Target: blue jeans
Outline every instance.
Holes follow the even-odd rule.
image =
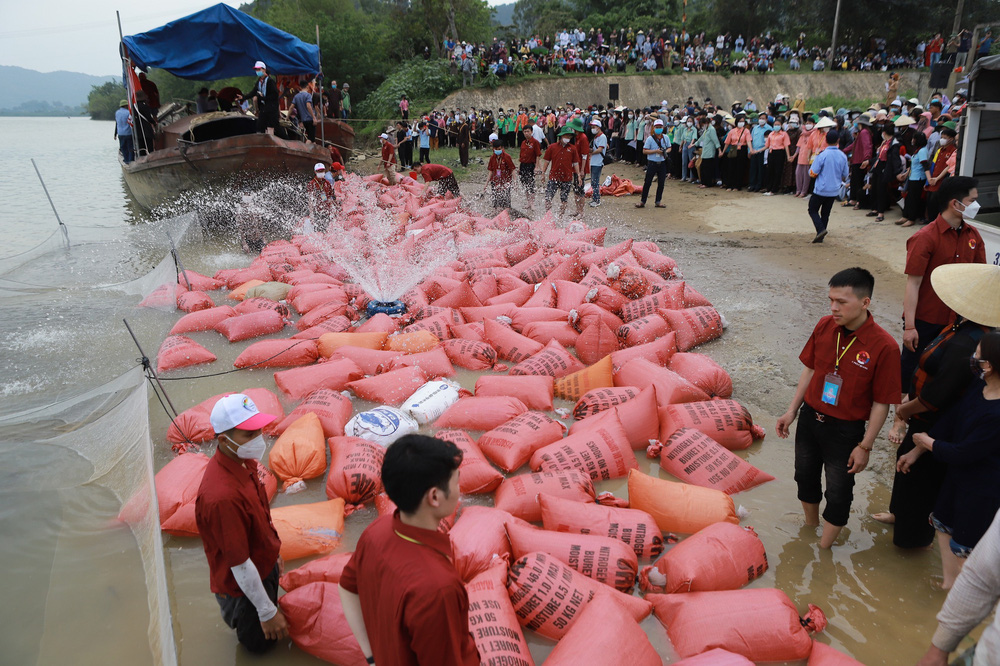
[[[693,153],[693,149],[688,146],[685,146],[682,151],[682,155],[681,176],[682,180],[686,180],[690,177],[694,177],[694,171],[689,169],[688,165],[692,159]]]
[[[941,52],[934,52],[930,54],[929,62],[932,69],[940,60],[941,56]]]
[[[134,147],[133,135],[119,135],[118,137],[120,145],[120,151],[126,164],[130,163],[135,160]]]
[[[591,172],[592,200],[599,203],[600,201],[600,184],[603,165],[599,166],[595,166],[591,165]]]

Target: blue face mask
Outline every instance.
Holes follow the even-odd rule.
[[[502,154],[502,149],[496,149],[493,151],[495,155],[499,155],[498,156]]]
[[[260,77],[264,76],[265,73],[264,70],[258,69],[254,71],[258,77]]]
[[[661,127],[657,127],[652,131],[657,134],[662,134],[663,132],[663,128]]]

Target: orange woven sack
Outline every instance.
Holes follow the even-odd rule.
[[[641,248],[635,243],[631,250],[632,253],[640,265],[647,269],[657,273],[667,280],[679,279],[680,275],[677,263],[670,257],[659,252],[658,249],[654,251]]]
[[[600,535],[616,539],[631,547],[637,558],[649,559],[658,556],[663,550],[663,541],[659,529],[651,516],[645,512],[634,509],[606,506],[593,502],[580,502],[540,493],[539,501],[544,529],[559,532]]]
[[[628,361],[614,376],[616,385],[636,386],[642,388],[655,385],[658,404],[664,405],[708,400],[708,395],[679,375],[664,367],[641,358]]]
[[[371,377],[350,382],[346,385],[357,397],[381,404],[398,407],[421,386],[427,381],[427,375],[420,367],[412,366],[395,370]]]
[[[232,289],[227,295],[227,298],[231,300],[242,301],[245,297],[246,292],[253,287],[264,284],[268,280],[258,279],[254,279],[242,280],[243,274],[237,277],[234,273],[234,277],[227,280],[226,286]],[[269,281],[270,277],[269,271],[262,270],[257,273],[262,277],[266,277]],[[242,271],[236,271],[237,275],[243,273]]]
[[[352,319],[357,319],[357,314],[355,309],[351,305],[340,303],[333,303],[315,309],[300,318],[295,325],[299,331],[304,331],[332,318],[342,316]]]
[[[263,340],[251,344],[234,360],[234,367],[240,368],[253,367],[291,367],[307,365],[313,363],[319,358],[316,341],[312,340]]]
[[[638,584],[644,592],[679,593],[730,590],[739,589],[761,576],[769,568],[763,544],[752,528],[721,522],[708,526],[674,546],[651,567],[643,567]]]
[[[156,473],[154,483],[156,492],[160,524],[163,531],[176,536],[198,536],[199,532],[195,517],[195,504],[204,473],[210,459],[207,455],[200,453],[185,453],[172,459]]]
[[[659,439],[665,441],[681,428],[688,428],[700,431],[731,451],[747,449],[754,441],[765,438],[765,432],[763,428],[754,424],[748,409],[733,400],[713,400],[672,405],[660,408],[659,413],[660,428]]]
[[[435,433],[435,437],[455,444],[462,451],[463,455],[459,470],[460,476],[460,491],[464,494],[475,494],[493,492],[504,479],[503,475],[491,465],[474,440],[464,431],[456,430],[440,430]]]
[[[329,438],[328,443],[331,455],[331,462],[326,484],[326,494],[329,499],[339,497],[344,499],[346,503],[356,505],[371,501],[382,491],[381,470],[385,452],[385,448],[378,444],[358,437],[341,436]]]
[[[316,413],[307,412],[284,430],[268,453],[268,466],[284,483],[284,491],[297,482],[322,476],[326,469],[326,460],[325,439],[322,426]]]
[[[554,396],[569,400],[577,400],[586,392],[599,388],[611,387],[615,385],[612,368],[613,364],[612,357],[609,355],[592,365],[579,371],[556,380],[554,388]]]
[[[265,310],[273,310],[286,319],[290,317],[290,312],[287,305],[262,297],[254,297],[245,299],[234,308],[237,314],[243,314]]]
[[[441,307],[461,308],[464,307],[479,307],[483,305],[468,282],[462,282],[458,287],[432,302],[434,306]]]
[[[581,420],[617,406],[637,396],[641,390],[636,387],[624,387],[609,387],[591,390],[581,396],[574,406],[573,415],[575,419]]]
[[[319,389],[324,388],[339,391],[346,389],[349,383],[360,379],[364,376],[359,367],[350,359],[340,358],[313,365],[281,371],[274,373],[274,380],[279,389],[287,396],[292,399],[302,398]]]
[[[443,340],[441,346],[453,365],[472,370],[489,370],[497,363],[497,354],[495,349],[487,343],[466,339]]]
[[[521,331],[529,324],[536,322],[566,321],[568,313],[557,308],[545,306],[525,306],[516,310],[511,318],[511,327],[516,331]]]
[[[574,347],[577,343],[580,334],[573,326],[566,321],[541,321],[528,324],[523,331],[524,336],[538,343],[545,345],[555,342],[561,347]]]
[[[642,358],[658,365],[666,366],[677,351],[674,332],[670,332],[652,342],[612,352],[612,361],[615,372],[619,371],[628,362],[637,358]]]
[[[554,379],[547,375],[528,375],[516,376],[494,375],[482,375],[477,379],[475,387],[475,394],[480,397],[491,396],[504,396],[517,397],[530,409],[548,411],[553,409],[553,397]]]
[[[364,655],[353,634],[342,607],[339,594],[339,584],[330,582],[313,582],[288,592],[279,599],[279,605],[287,621],[290,639],[303,651],[320,659],[339,666],[365,666],[366,662]]]
[[[403,352],[388,351],[348,345],[338,347],[328,359],[332,360],[342,358],[347,358],[355,362],[365,375],[374,375],[379,374],[379,369],[388,366],[397,358],[404,356]]]
[[[493,320],[488,319],[484,321],[485,340],[496,350],[499,357],[510,362],[518,363],[537,353],[543,349],[544,345],[514,331],[510,328]]]
[[[561,440],[566,428],[563,424],[538,411],[528,411],[485,433],[480,438],[478,444],[483,453],[495,464],[506,472],[512,472],[527,463],[535,451],[554,442]]]
[[[272,310],[266,310],[225,318],[215,326],[215,330],[222,334],[230,342],[236,342],[259,336],[280,332],[284,327],[285,323],[281,315]]]
[[[552,555],[572,569],[592,579],[629,594],[635,585],[638,568],[637,556],[629,545],[609,537],[599,535],[549,531],[533,527],[509,524],[507,530],[514,558],[519,558],[533,552],[542,552]]]
[[[179,335],[169,335],[162,343],[157,354],[157,371],[161,372],[216,361],[217,357],[204,347],[188,337]]]
[[[612,588],[578,573],[551,555],[535,551],[518,559],[510,567],[507,588],[512,605],[521,625],[537,632],[548,639],[560,640],[580,616],[580,612],[598,595],[610,595],[619,608],[638,622],[650,614],[651,605],[648,601],[619,592]]]
[[[663,661],[644,630],[637,622],[626,614],[618,601],[606,595],[598,595],[586,605],[578,618],[545,660],[546,666],[578,666],[599,661],[602,666],[661,666]]]
[[[594,485],[588,475],[575,470],[526,474],[517,475],[506,478],[497,489],[494,502],[496,507],[516,517],[529,522],[541,522],[541,509],[537,498],[541,493],[577,501],[595,501]]]
[[[628,441],[633,450],[646,450],[651,443],[657,441],[659,434],[659,425],[655,390],[655,386],[649,386],[641,391],[635,398],[606,411],[574,423],[570,430],[571,435],[608,422],[609,419],[617,418],[625,430]]]
[[[383,371],[393,371],[408,367],[419,367],[428,378],[447,377],[455,374],[455,370],[444,349],[438,347],[430,351],[400,356],[391,361],[383,367]]]
[[[668,368],[680,375],[702,390],[712,398],[728,398],[732,395],[733,387],[731,377],[724,369],[708,356],[696,353],[677,353],[671,357]]]
[[[862,662],[858,661],[834,648],[828,645],[814,640],[812,649],[807,666],[863,666]]]
[[[547,344],[544,349],[521,362],[512,368],[509,374],[513,376],[522,375],[546,375],[558,378],[577,372],[587,367],[560,345],[554,341]]]
[[[653,314],[627,322],[616,332],[621,346],[630,347],[651,342],[664,335],[671,330],[665,319],[658,314]]]
[[[719,490],[731,495],[775,479],[772,475],[766,473],[729,451],[700,431],[681,428],[662,444],[652,444],[647,450],[647,456],[660,458],[660,467],[677,478],[698,486]]]
[[[293,307],[301,314],[306,314],[316,308],[333,303],[340,304],[344,304],[349,303],[350,299],[345,290],[339,286],[330,286],[325,289],[307,292],[296,297],[292,302]]]
[[[318,582],[339,583],[344,568],[353,556],[353,551],[334,553],[318,558],[289,571],[280,577],[279,584],[282,589],[289,592],[310,583]]]
[[[575,348],[578,357],[585,365],[592,365],[619,349],[619,341],[613,330],[603,322],[599,321],[591,324],[583,329],[576,341]]]
[[[516,398],[495,396],[483,397],[474,396],[462,398],[441,415],[433,424],[433,428],[454,428],[458,429],[488,431],[520,414],[529,411],[523,402]]]
[[[588,297],[590,294],[592,287],[577,283],[564,281],[556,281],[555,284],[557,295],[556,307],[568,312],[579,307],[585,303],[589,303]]]
[[[707,306],[678,310],[660,310],[660,317],[666,322],[668,329],[676,334],[676,340],[679,351],[686,352],[698,345],[704,343],[721,336],[727,323],[713,307]]]
[[[454,339],[460,339],[486,343],[484,322],[480,321],[458,325],[451,325],[450,330]]]
[[[629,473],[628,484],[629,506],[646,512],[655,519],[661,532],[673,532],[685,534],[693,534],[710,525],[719,522],[740,523],[731,497],[720,491],[659,479],[633,470]]]
[[[701,654],[689,658],[674,662],[674,666],[754,666],[754,663],[741,655],[719,648],[714,648]]]
[[[505,526],[508,521],[518,521],[510,513],[491,507],[472,505],[463,509],[460,516],[449,532],[453,553],[453,564],[462,580],[468,581],[489,568],[496,558],[510,559],[510,547]]]
[[[174,335],[199,331],[214,330],[218,323],[225,319],[236,316],[235,310],[230,306],[218,306],[186,314],[179,319],[170,330],[169,334]]]
[[[826,618],[819,608],[811,604],[805,618],[800,618],[796,607],[782,591],[770,588],[753,588],[740,590],[678,594],[651,594],[646,597],[652,602],[656,616],[665,625],[673,647],[681,657],[691,657],[717,647],[742,655],[754,662],[797,661],[807,659],[814,644],[809,633],[822,631],[826,624]]]
[[[277,416],[276,420],[264,428],[264,434],[274,434],[277,423],[284,418],[284,411],[276,395],[267,389],[259,388],[251,388],[246,390],[221,393],[205,400],[195,406],[183,411],[172,422],[167,431],[167,439],[178,448],[186,444],[197,444],[215,439],[215,433],[210,421],[211,411],[220,398],[231,393],[239,392],[248,396],[261,412]]]
[[[569,320],[578,330],[582,331],[595,323],[602,322],[613,332],[618,330],[624,323],[617,315],[598,305],[591,303],[583,303],[569,312]]]
[[[547,279],[534,286],[534,292],[523,305],[522,307],[528,309],[546,309],[555,308],[557,304],[557,295],[551,282]]]
[[[406,332],[391,336],[386,340],[384,348],[390,351],[399,351],[408,354],[412,354],[430,351],[437,347],[441,340],[431,332],[424,330],[419,330],[411,333]]]
[[[178,278],[179,283],[193,290],[202,291],[211,291],[223,288],[226,285],[224,281],[209,277],[192,270],[183,270]]]
[[[205,293],[198,291],[178,291],[176,299],[176,305],[178,309],[187,313],[205,310],[215,307],[214,301]],[[179,284],[178,290],[182,289]]]
[[[480,663],[485,664],[504,664],[512,666],[534,666],[534,662],[512,606],[506,587],[508,568],[506,560],[497,560],[494,564],[471,580],[466,585],[469,606],[468,615],[469,630],[478,648]]]
[[[388,337],[388,333],[380,332],[361,333],[351,332],[345,333],[328,333],[321,336],[318,341],[318,350],[320,355],[325,358],[329,358],[339,347],[346,346],[361,347],[376,350],[382,350]]]
[[[291,339],[306,339],[317,340],[323,335],[329,333],[340,333],[349,331],[352,326],[351,320],[345,316],[339,315],[325,320],[314,326],[301,331],[292,336]]]
[[[275,434],[280,435],[291,424],[306,413],[314,413],[319,418],[325,437],[343,436],[344,426],[351,416],[353,408],[350,399],[341,393],[328,389],[320,389],[308,395],[289,415],[279,422],[275,429]]]
[[[681,281],[673,281],[667,283],[666,287],[657,292],[625,304],[621,310],[622,319],[626,322],[658,313],[661,309],[674,310],[680,310],[690,306],[685,303],[684,292],[685,283]]]
[[[626,476],[631,469],[636,469],[638,465],[628,441],[627,434],[616,416],[612,416],[595,426],[535,451],[531,458],[530,464],[533,471],[579,470],[588,474],[593,481],[606,480]]]
[[[340,543],[344,528],[344,515],[345,501],[341,498],[313,503],[284,506],[272,509],[271,514],[273,524],[281,542],[280,555],[285,561],[332,552]]]
[[[490,321],[496,321],[497,317],[512,317],[516,309],[515,305],[507,303],[490,306],[476,307],[465,307],[459,309],[461,314],[467,323]]]

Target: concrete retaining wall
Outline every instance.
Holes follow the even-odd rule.
[[[749,74],[726,78],[717,74],[605,76],[562,78],[553,76],[490,90],[486,88],[467,88],[451,94],[437,106],[442,109],[493,108],[516,108],[518,104],[562,105],[570,101],[579,106],[587,104],[608,104],[608,84],[618,83],[620,87],[620,103],[635,108],[658,104],[665,98],[672,104],[681,103],[689,96],[701,101],[708,98],[727,109],[735,100],[744,100],[749,94],[759,106],[780,93],[788,94],[793,101],[800,92],[808,99],[830,94],[849,99],[882,98],[885,94],[886,73],[832,72],[817,73],[765,75]],[[921,100],[929,96],[929,73],[901,72],[900,94],[913,89]]]

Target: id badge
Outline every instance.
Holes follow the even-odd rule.
[[[843,382],[843,379],[838,375],[834,373],[828,373],[825,377],[821,399],[823,403],[833,406],[837,406]]]

